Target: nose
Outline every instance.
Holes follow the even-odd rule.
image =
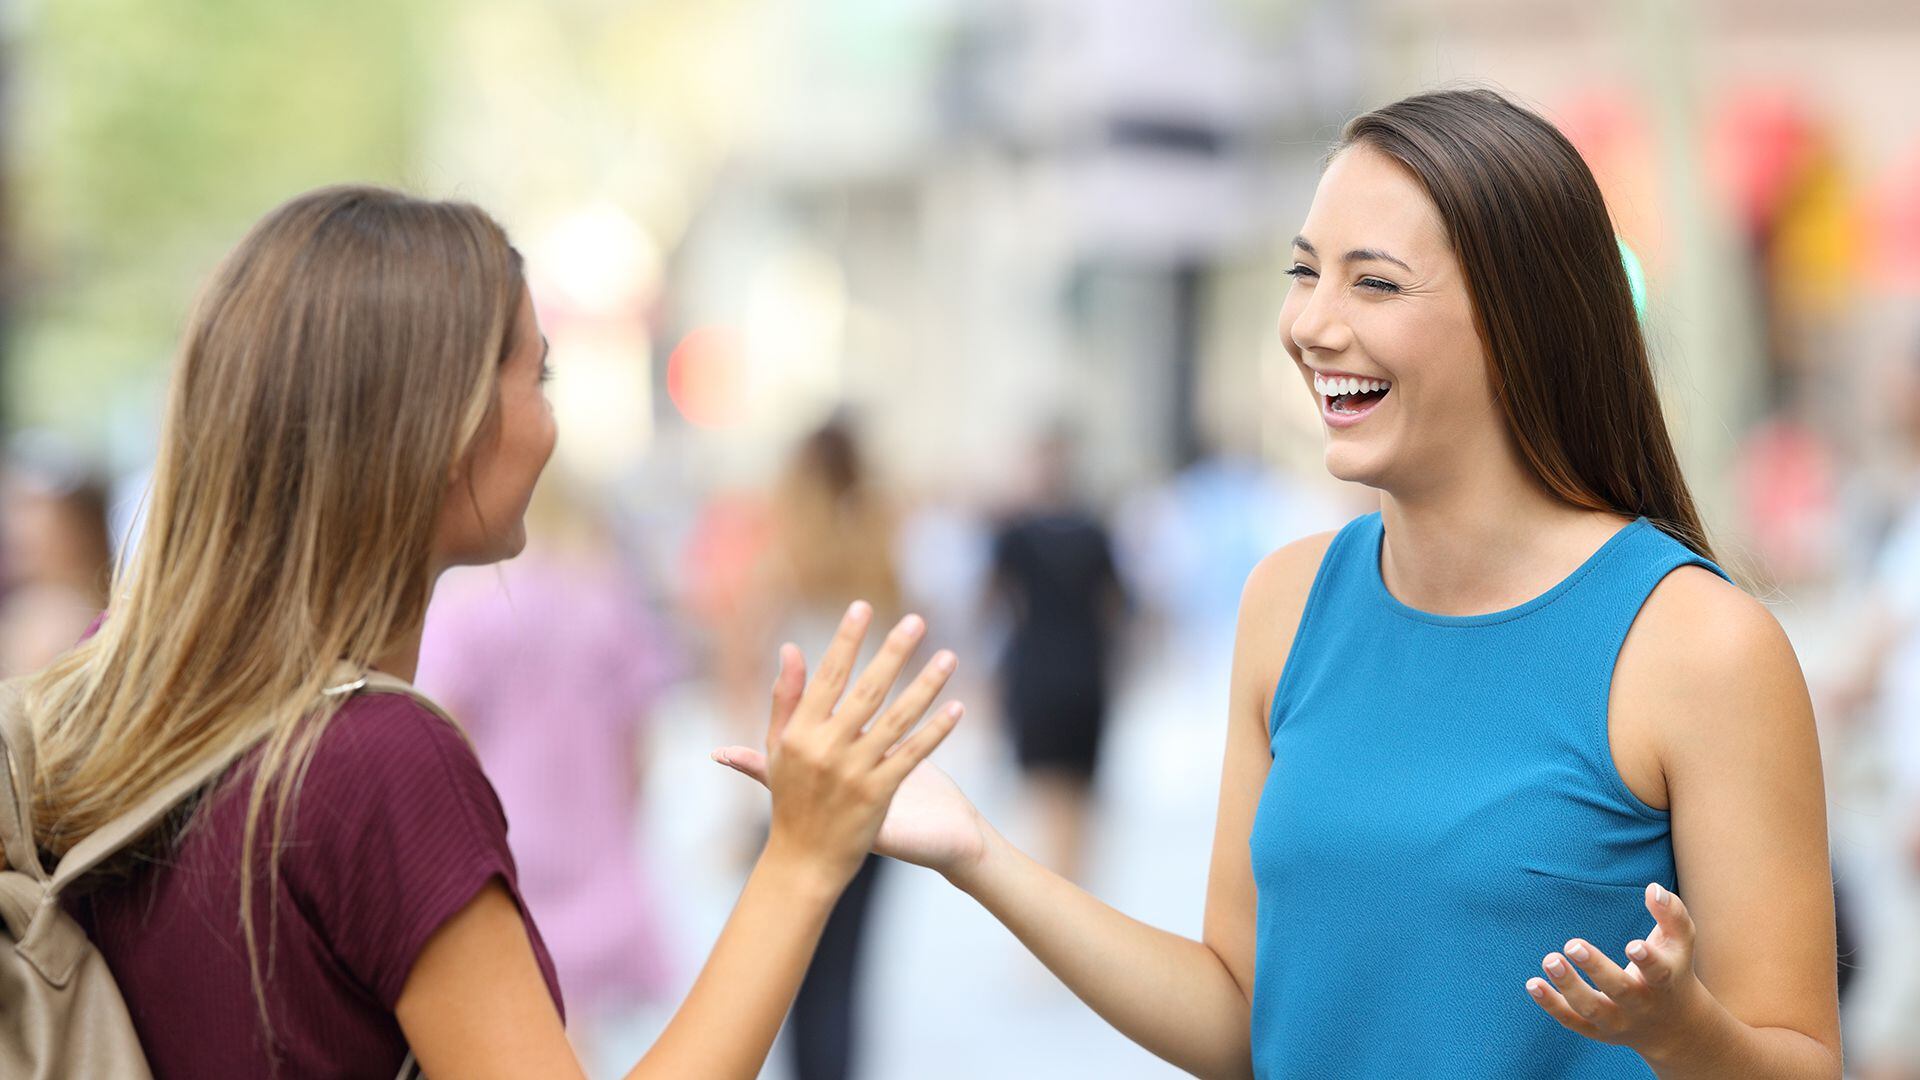
[[[1350,328],[1344,320],[1338,288],[1322,286],[1308,290],[1295,290],[1295,296],[1305,293],[1298,307],[1292,310],[1292,321],[1281,328],[1302,352],[1337,353],[1347,348],[1352,340]]]

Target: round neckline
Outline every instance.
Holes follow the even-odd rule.
[[[1451,615],[1432,612],[1410,606],[1394,597],[1385,584],[1381,564],[1384,551],[1384,521],[1376,514],[1367,577],[1378,600],[1390,611],[1405,618],[1441,626],[1464,627],[1492,625],[1521,618],[1545,607],[1573,588],[1627,538],[1651,523],[1642,515],[1617,530],[1576,568],[1548,590],[1518,605],[1494,612],[1465,615]]]

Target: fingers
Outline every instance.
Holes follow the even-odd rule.
[[[712,760],[728,767],[766,786],[769,782],[768,764],[765,755],[760,752],[746,747],[734,746],[715,750],[711,755]]]
[[[925,633],[925,622],[916,615],[907,615],[886,636],[878,653],[868,665],[833,715],[830,725],[849,736],[860,731],[879,709],[911,655],[918,647]]]
[[[1541,965],[1553,987],[1577,1016],[1595,1029],[1606,1026],[1616,1005],[1584,980],[1565,956],[1559,953],[1550,953]]]
[[[936,654],[916,678],[890,707],[860,736],[859,741],[869,761],[878,761],[921,718],[944,687],[957,666],[957,659],[951,651],[943,650]]]
[[[1598,1028],[1577,1013],[1553,984],[1542,978],[1535,978],[1528,981],[1527,988],[1535,1003],[1562,1025],[1577,1033],[1590,1038],[1599,1038]]]
[[[802,725],[816,725],[829,717],[849,679],[872,615],[872,608],[863,601],[856,601],[848,610],[811,680],[807,685],[794,714]]]
[[[1563,954],[1588,976],[1595,988],[1616,1004],[1635,1002],[1644,994],[1647,988],[1639,973],[1623,969],[1608,956],[1581,939],[1573,939],[1563,950]]]
[[[772,688],[772,701],[767,740],[769,748],[775,743],[798,707],[806,684],[806,670],[803,656],[797,646],[786,642],[779,650],[779,670]]]
[[[933,715],[912,737],[901,743],[883,758],[875,771],[889,787],[896,786],[916,767],[930,755],[951,732],[964,714],[964,706],[956,702],[946,706]]]
[[[1646,891],[1646,906],[1655,919],[1657,926],[1644,942],[1629,944],[1628,953],[1651,985],[1660,986],[1668,984],[1691,964],[1691,952],[1694,942],[1695,926],[1681,898],[1653,882]],[[1635,945],[1646,956],[1637,955]]]

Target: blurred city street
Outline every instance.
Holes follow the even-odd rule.
[[[1920,4],[1901,0],[632,0],[336,0],[324,10],[228,0],[0,0],[0,679],[47,671],[118,602],[113,570],[141,550],[170,386],[201,291],[260,215],[309,189],[360,182],[476,204],[505,230],[544,339],[540,385],[559,439],[527,511],[523,555],[440,578],[422,632],[417,683],[460,718],[504,810],[528,908],[552,949],[572,1037],[598,1080],[632,1068],[688,991],[768,834],[766,793],[707,754],[758,739],[779,642],[798,641],[811,661],[856,596],[886,619],[917,611],[958,655],[967,719],[934,758],[1005,834],[1135,919],[1199,937],[1219,791],[1236,612],[1247,573],[1277,547],[1379,509],[1380,491],[1330,474],[1328,427],[1281,308],[1298,284],[1296,240],[1341,127],[1360,113],[1435,87],[1491,87],[1547,120],[1602,193],[1598,265],[1625,268],[1635,306],[1613,285],[1621,341],[1645,342],[1665,426],[1718,562],[1784,625],[1804,671],[1821,740],[1842,930],[1840,997],[1861,1080],[1920,1080],[1920,789]],[[888,862],[818,963],[853,968],[808,987],[764,1077],[842,1080],[837,1035],[852,994],[850,1080],[1155,1080],[1179,1076],[1078,1002],[990,914],[930,871]]]
[[[1068,992],[976,903],[927,870],[898,863],[882,883],[866,957],[872,978],[863,986],[861,1075],[907,1080],[977,1080],[988,1077],[1076,1080],[1157,1080],[1185,1075],[1119,1036]],[[1147,657],[1116,705],[1111,756],[1102,778],[1088,888],[1121,910],[1154,926],[1199,936],[1225,722],[1225,668]],[[737,895],[741,866],[712,843],[711,822],[737,815],[749,782],[707,760],[710,750],[727,741],[697,686],[661,704],[661,728],[644,811],[649,868],[673,887],[668,917],[681,929],[673,937],[684,986]],[[997,733],[987,729],[992,709],[981,709],[935,756],[997,825],[1018,843],[1023,839],[1017,796]],[[594,1076],[618,1076],[664,1023],[664,1014],[651,1012],[609,1041]],[[787,1077],[777,1056],[764,1075],[770,1080]]]

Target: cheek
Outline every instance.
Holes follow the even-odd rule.
[[[507,440],[513,468],[542,467],[553,450],[556,439],[556,429],[552,411],[543,393],[536,388],[516,393],[505,418],[511,437]]]
[[[546,466],[556,448],[558,434],[557,423],[552,409],[543,396],[538,401],[534,414],[534,438],[531,457],[536,474]]]

